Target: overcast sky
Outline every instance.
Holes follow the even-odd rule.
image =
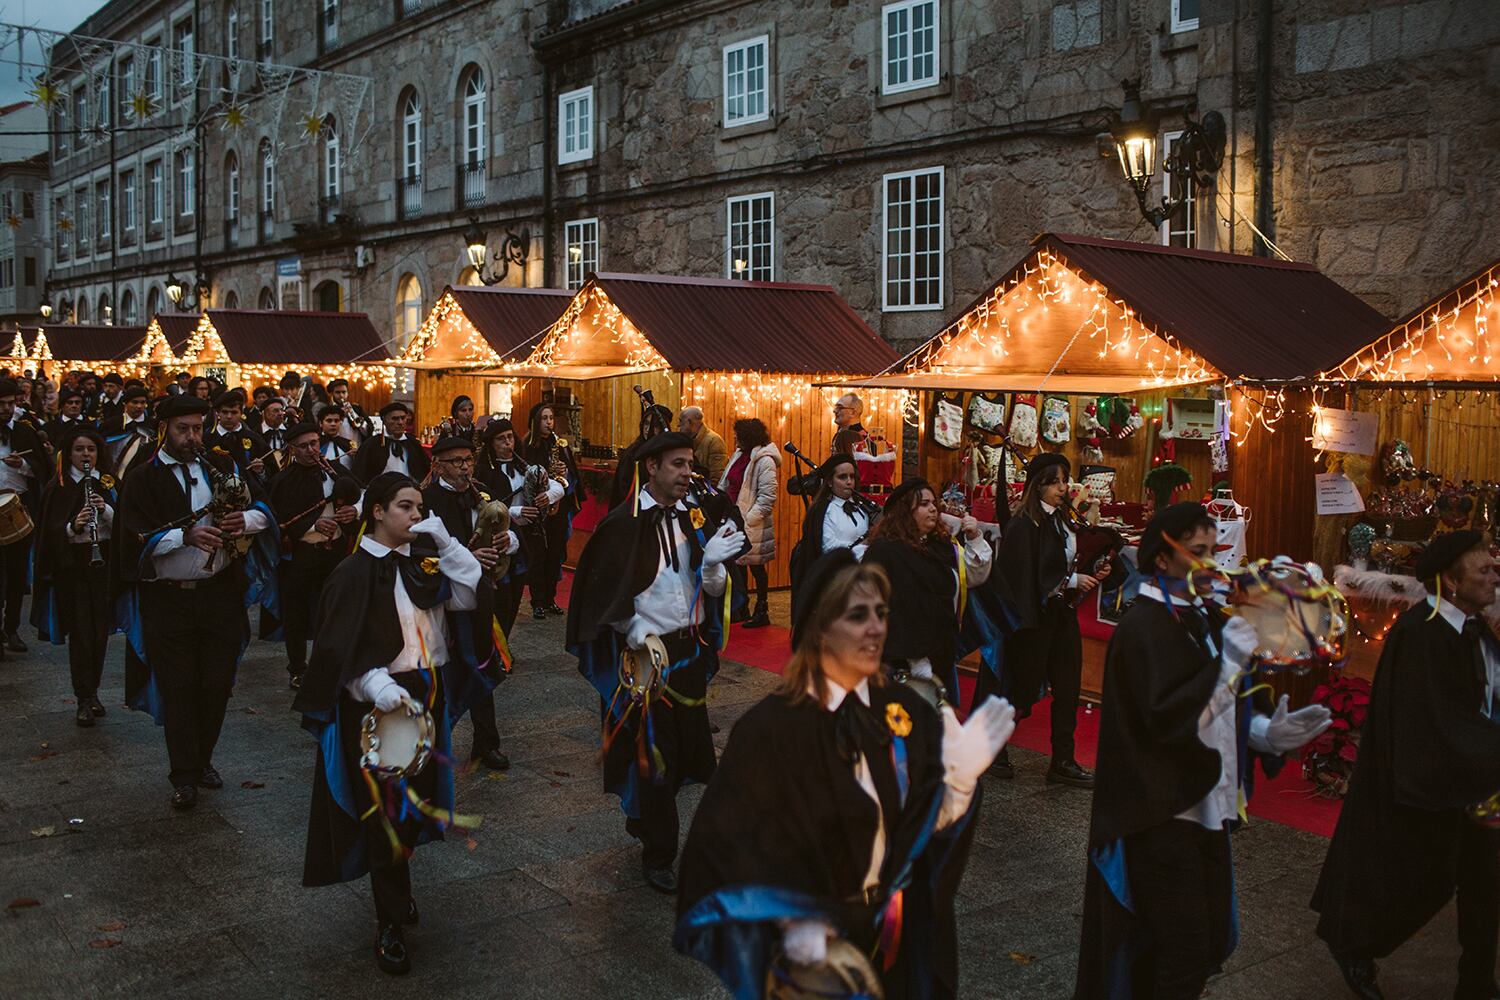
[[[103,6],[103,0],[0,0],[0,22],[66,32],[74,29],[91,14]],[[13,43],[0,52],[0,105],[26,99],[26,93],[31,84],[32,71],[25,71],[18,80],[15,47]],[[27,39],[26,58],[29,63],[37,63],[42,53],[37,39]]]

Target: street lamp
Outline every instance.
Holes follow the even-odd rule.
[[[174,276],[169,276],[166,283],[166,294],[168,298],[174,306],[179,306],[183,298],[184,292],[184,288],[181,282]]]
[[[521,269],[524,284],[525,269],[528,261],[530,244],[529,229],[522,228],[519,233],[507,232],[499,250],[493,255],[493,262],[498,265],[498,269],[489,269],[490,258],[486,232],[479,227],[477,219],[471,219],[470,224],[463,235],[468,260],[480,282],[485,285],[493,285],[504,281],[512,263]]]
[[[53,311],[53,307],[50,302],[43,302],[39,308],[40,315],[45,320],[50,318]]]
[[[1124,80],[1122,84],[1124,100],[1117,119],[1111,130],[1121,169],[1135,196],[1142,215],[1153,227],[1158,227],[1185,204],[1186,198],[1161,196],[1154,204],[1149,196],[1156,169],[1158,119],[1140,99],[1140,81]],[[1195,185],[1212,186],[1223,159],[1226,135],[1225,120],[1217,111],[1208,111],[1199,122],[1185,116],[1181,135],[1161,164],[1162,173],[1181,179],[1191,179]]]
[[[191,288],[173,274],[166,278],[165,291],[169,300],[178,311],[192,311],[198,309],[201,303],[207,299],[210,291],[209,281],[206,276],[194,277]],[[187,295],[191,291],[191,296]]]

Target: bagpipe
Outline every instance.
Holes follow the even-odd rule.
[[[817,473],[818,464],[806,457],[794,443],[787,442],[783,444],[783,451],[792,456],[796,464],[797,471],[788,481],[787,490],[789,494],[801,497],[805,511],[811,504],[811,497],[816,493],[821,480]],[[882,511],[882,504],[856,489],[848,499],[861,508],[872,524]],[[806,473],[801,472],[804,465],[809,469]]]

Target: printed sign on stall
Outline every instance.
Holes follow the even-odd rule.
[[[1325,408],[1319,410],[1315,423],[1313,438],[1313,445],[1316,450],[1365,455],[1375,455],[1378,432],[1378,414]]]
[[[1365,509],[1365,504],[1355,483],[1341,472],[1316,473],[1316,509],[1318,515],[1328,515],[1362,513]]]

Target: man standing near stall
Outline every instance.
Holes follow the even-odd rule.
[[[383,472],[401,472],[420,484],[426,479],[430,469],[430,461],[423,445],[407,434],[412,414],[410,408],[403,402],[393,401],[379,411],[385,432],[374,437],[356,452],[354,470],[357,480],[366,485]]]
[[[1351,991],[1366,1000],[1384,996],[1377,985],[1375,959],[1387,956],[1422,929],[1457,894],[1457,933],[1462,950],[1455,1000],[1490,1000],[1500,996],[1494,972],[1500,926],[1500,833],[1493,814],[1500,789],[1500,648],[1482,615],[1497,597],[1497,571],[1488,536],[1466,529],[1443,535],[1428,545],[1416,563],[1416,574],[1428,591],[1428,599],[1402,613],[1386,634],[1361,735],[1359,756],[1311,906],[1321,914],[1316,932],[1326,941]],[[1487,821],[1481,813],[1484,802],[1492,811]]]
[[[679,412],[679,429],[693,440],[696,466],[708,482],[717,484],[722,479],[729,457],[724,439],[714,431],[706,426],[703,410],[696,406],[685,406]]]

